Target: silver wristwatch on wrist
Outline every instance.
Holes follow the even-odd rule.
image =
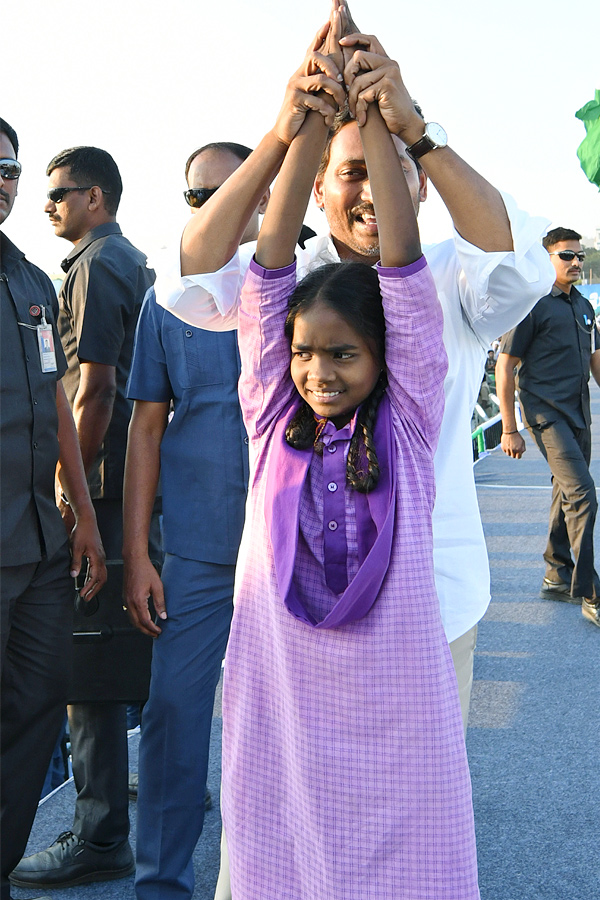
[[[447,146],[447,135],[442,126],[434,122],[428,122],[425,126],[424,136],[407,148],[407,152],[415,161],[432,150],[445,147]]]

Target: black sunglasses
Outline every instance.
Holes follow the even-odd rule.
[[[63,201],[66,194],[72,192],[89,190],[97,185],[92,185],[88,186],[68,187],[59,187],[50,189],[47,194],[48,199],[57,204]],[[109,194],[110,192],[101,189],[103,194]]]
[[[0,159],[0,175],[5,180],[14,180],[18,179],[21,173],[22,169],[21,163],[14,159],[4,158],[6,159]]]
[[[560,259],[567,262],[572,261],[576,256],[579,262],[583,262],[586,256],[585,252],[577,252],[570,250],[565,250],[561,251],[552,252],[548,255],[558,255]]]
[[[184,192],[184,196],[188,205],[194,208],[200,208],[219,188],[219,186],[214,188],[209,188],[189,189]]]

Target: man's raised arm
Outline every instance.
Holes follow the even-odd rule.
[[[283,104],[274,127],[265,136],[256,149],[192,218],[185,227],[181,243],[181,274],[185,276],[218,271],[236,252],[249,220],[279,169],[291,142],[301,126],[308,111],[315,110],[323,116],[328,126],[332,124],[336,106],[344,103],[345,93],[339,81],[341,77],[335,64],[321,51],[330,26],[328,21],[316,34],[300,67],[289,81]],[[328,92],[335,102],[333,106],[321,93]]]
[[[455,228],[465,240],[484,251],[512,251],[513,243],[508,216],[500,193],[446,145],[426,153],[419,159],[419,163],[438,191],[452,218]],[[376,100],[389,129],[410,148],[424,136],[425,124],[415,109],[411,98],[403,82],[398,64],[388,57],[380,43],[374,36],[355,34],[342,38],[340,42],[347,52],[348,59],[353,54],[345,70],[351,109],[356,108],[357,122],[364,124],[368,104]]]

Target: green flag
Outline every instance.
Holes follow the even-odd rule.
[[[583,121],[586,129],[586,136],[577,151],[581,166],[590,182],[600,187],[600,90],[595,90],[595,100],[590,101],[575,113],[576,117]]]

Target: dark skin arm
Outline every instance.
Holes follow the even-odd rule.
[[[82,598],[87,601],[97,594],[107,579],[105,556],[97,526],[95,513],[90,497],[76,430],[71,411],[62,384],[58,382],[56,398],[58,418],[59,461],[61,472],[61,483],[65,494],[69,501],[69,506],[63,505],[70,512],[73,524],[68,529],[71,552],[71,568],[70,573],[74,578],[80,573],[83,555],[89,559],[89,574],[81,593]]]
[[[162,631],[152,620],[149,610],[148,599],[152,597],[157,615],[162,619],[167,618],[162,582],[148,555],[148,540],[152,513],[160,472],[160,445],[167,425],[169,402],[148,402],[136,400],[129,428],[124,480],[123,513],[124,539],[123,549],[124,569],[124,599],[131,621],[140,631],[156,638]]]
[[[333,76],[335,81],[331,79],[331,94],[328,98],[322,90],[320,99],[327,105],[328,114],[324,115],[321,109],[309,111],[294,138],[284,160],[268,206],[259,235],[256,253],[256,261],[266,269],[282,268],[294,262],[296,245],[326,140],[329,125],[335,111],[331,105],[339,93],[340,102],[344,100],[344,94],[338,83],[339,69],[343,61],[339,42],[342,26],[338,3],[332,7],[331,22],[323,36],[322,49],[327,69]]]
[[[320,114],[328,127],[332,122],[336,106],[344,101],[345,93],[340,81],[339,68],[328,57],[324,44],[330,27],[329,22],[320,28],[310,45],[303,63],[289,81],[283,104],[274,127],[264,137],[257,148],[227,180],[218,191],[187,223],[181,242],[181,270],[183,275],[197,274],[217,271],[234,255],[250,219],[279,169],[294,137],[298,132],[308,112],[312,110]]]
[[[422,167],[437,189],[451,216],[457,230],[463,238],[486,252],[513,250],[513,244],[509,220],[500,193],[450,148],[446,147],[431,151],[419,159]],[[400,137],[408,147],[423,136],[424,123],[413,107],[412,99],[403,82],[398,64],[389,58],[375,36],[354,34],[342,38],[340,42],[347,56],[352,52],[352,57],[344,69],[345,80],[349,90],[349,103],[360,126],[364,123],[368,104],[376,101],[389,130]]]
[[[501,441],[502,450],[509,456],[516,459],[521,458],[526,449],[525,441],[518,430],[514,407],[515,401],[515,379],[514,370],[521,358],[504,353],[500,353],[496,362],[495,374],[496,378],[496,393],[498,398],[502,420],[502,427],[503,431]]]
[[[73,416],[81,450],[84,468],[87,476],[97,455],[111,420],[116,388],[116,371],[115,367],[90,362],[80,361],[80,382],[73,406]],[[60,501],[59,506],[66,525],[74,525],[71,512]],[[57,477],[61,485],[63,484],[62,468],[59,462]]]

